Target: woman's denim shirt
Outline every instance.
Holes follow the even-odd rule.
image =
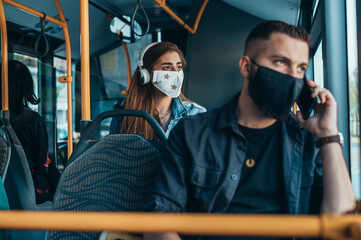
[[[178,122],[182,117],[190,115],[194,115],[199,113],[206,112],[206,109],[198,104],[186,101],[182,101],[179,97],[172,99],[172,114],[171,119],[168,125],[167,130],[165,134],[168,139],[169,134],[172,129]],[[122,117],[114,117],[111,122],[109,134],[115,134],[120,133],[120,129],[121,125]]]

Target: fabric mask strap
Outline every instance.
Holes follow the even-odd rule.
[[[251,62],[257,66],[259,67],[261,66],[257,63],[251,58],[250,57]]]

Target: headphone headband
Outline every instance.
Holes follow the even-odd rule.
[[[161,42],[154,42],[152,43],[151,43],[144,48],[140,53],[138,63],[138,67],[142,68],[143,66],[143,58],[148,49],[157,44]]]

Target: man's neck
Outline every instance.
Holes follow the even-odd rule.
[[[258,129],[265,128],[269,126],[270,126],[276,122],[276,119],[266,116],[257,106],[251,98],[247,90],[242,90],[242,91],[238,99],[236,110],[236,113],[238,124],[250,128],[254,128]]]

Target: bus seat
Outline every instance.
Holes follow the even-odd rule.
[[[5,140],[6,138],[5,132],[1,131],[3,132],[0,132],[0,177],[3,179],[5,179],[10,158],[10,147],[7,141]]]
[[[161,145],[165,144],[166,140],[166,136],[165,136],[164,132],[157,122],[154,120],[152,116],[145,112],[136,110],[122,109],[118,109],[104,112],[100,114],[91,122],[87,124],[84,130],[79,141],[69,159],[66,164],[68,165],[86,150],[92,146],[99,141],[94,141],[92,138],[94,134],[98,129],[101,123],[104,119],[121,116],[132,116],[139,117],[143,118],[148,121],[148,122],[153,129],[159,140],[162,144]]]
[[[99,240],[142,240],[143,238],[138,236],[126,233],[108,232],[102,232],[99,238]]]
[[[141,136],[136,134],[115,134],[106,136],[106,137],[93,145],[75,158],[70,161],[63,173],[58,184],[53,206],[54,210],[63,211],[108,211],[112,212],[131,211],[140,211],[145,201],[147,195],[151,189],[156,172],[158,168],[161,151],[153,142],[147,140]],[[165,143],[166,139],[164,132],[156,121],[147,113],[134,110],[114,110],[100,114],[86,129],[78,144],[85,144],[83,145],[78,145],[76,149],[84,149],[89,146],[90,138],[100,124],[101,120],[107,117],[120,116],[138,116],[143,117],[148,121],[155,131],[160,142]],[[100,233],[92,232],[63,232],[51,231],[48,235],[49,239],[99,239]]]
[[[0,155],[6,157],[7,165],[7,170],[5,166],[4,180],[3,178],[5,188],[9,201],[10,209],[27,210],[36,210],[35,190],[29,166],[25,154],[21,145],[15,133],[10,124],[10,115],[9,111],[2,110],[0,116],[1,121],[2,125],[0,129],[0,135],[3,141],[2,145],[7,147],[7,153]]]
[[[10,124],[10,115],[9,111],[3,110],[0,113],[0,119],[2,124],[0,130],[0,150],[1,164],[3,172],[1,173],[4,177],[3,181],[9,204],[10,210],[34,210],[41,209],[36,206],[35,190],[30,170],[26,156],[14,130],[12,128]],[[31,231],[11,230],[11,240],[26,239],[32,240],[41,239],[45,239],[46,233],[45,231]]]

